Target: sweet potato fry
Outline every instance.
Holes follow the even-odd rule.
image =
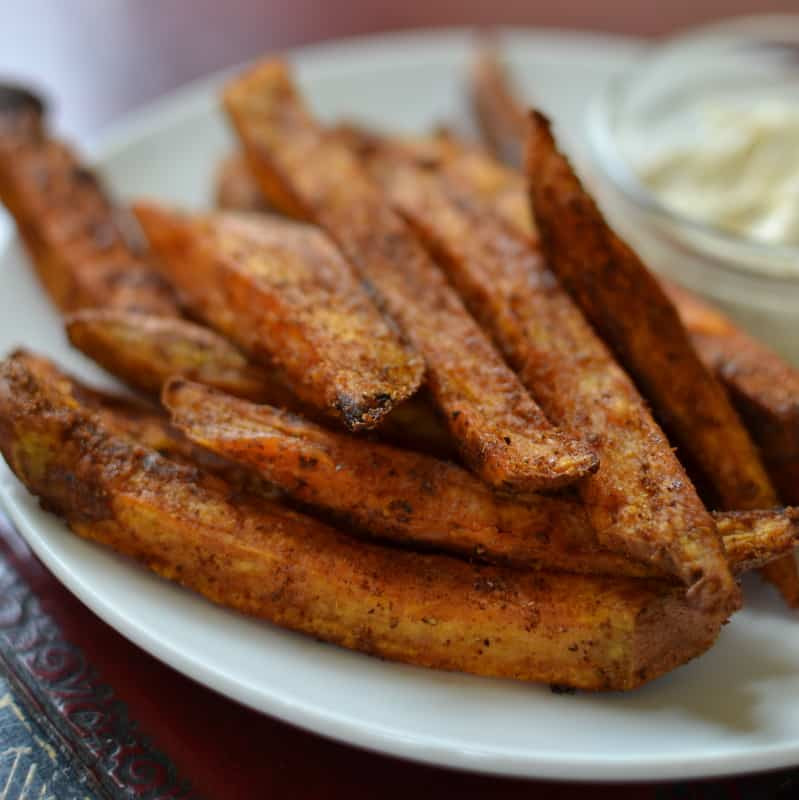
[[[532,112],[526,164],[532,203],[546,259],[561,281],[634,378],[671,435],[717,492],[725,509],[769,508],[777,504],[777,496],[754,444],[732,406],[724,390],[699,357],[675,308],[654,277],[630,248],[612,232],[562,154],[558,152],[547,120],[540,113]],[[764,576],[775,583],[790,606],[799,606],[799,573],[792,558],[766,567]]]
[[[167,315],[178,315],[178,309],[171,292],[155,271],[134,253],[124,240],[117,223],[115,211],[94,173],[80,162],[70,148],[49,136],[34,97],[23,91],[0,87],[0,199],[12,215],[42,283],[53,301],[61,310],[68,311],[86,307],[110,307],[141,310]]]
[[[71,343],[110,372],[132,386],[151,395],[158,395],[164,383],[170,376],[181,375],[241,397],[283,406],[294,400],[283,384],[266,369],[250,364],[240,351],[219,335],[210,330],[183,319],[172,317],[161,317],[129,311],[89,309],[70,314],[66,320],[66,330]]]
[[[422,359],[403,344],[373,304],[350,267],[327,238],[311,227],[269,216],[223,214],[183,215],[151,204],[137,204],[134,210],[169,282],[176,286],[192,311],[243,348],[253,360],[278,367],[297,396],[308,405],[320,409],[353,430],[375,427],[394,406],[413,394],[421,383],[424,368]]]
[[[164,383],[172,376],[181,376],[217,388],[235,396],[288,409],[312,419],[322,419],[323,415],[297,398],[278,369],[253,365],[229,342],[211,330],[179,318],[150,316],[134,312],[88,309],[68,316],[66,322],[67,335],[74,346],[131,387],[150,395],[159,396]],[[455,451],[451,438],[434,413],[422,391],[398,406],[382,421],[379,431],[380,438],[444,457],[451,457]]]
[[[438,549],[493,563],[592,574],[669,578],[656,564],[636,562],[600,547],[583,505],[568,497],[531,495],[523,499],[499,496],[458,465],[375,442],[368,443],[326,430],[308,421],[264,405],[256,406],[177,378],[165,387],[163,401],[172,412],[174,425],[199,446],[252,469],[304,505],[321,509],[364,534],[415,546]],[[769,561],[791,550],[799,533],[799,513],[792,510],[719,515],[719,523],[736,547],[728,556],[732,569]]]
[[[97,416],[101,424],[115,434],[126,436],[148,450],[153,450],[176,462],[199,467],[208,472],[221,476],[237,490],[255,493],[262,497],[276,498],[282,494],[277,488],[267,483],[253,472],[194,444],[169,423],[169,419],[162,408],[136,398],[114,394],[94,389],[61,372],[48,360],[28,353],[19,353],[14,356],[40,382],[55,387],[67,402],[75,404]]]
[[[484,46],[478,53],[472,65],[469,83],[469,95],[472,108],[483,138],[491,150],[504,162],[515,167],[521,167],[523,160],[523,148],[527,122],[525,110],[518,102],[506,68],[500,60],[496,50],[490,46]]]
[[[708,595],[701,602],[723,602],[737,590],[724,562],[721,544],[711,520],[665,438],[648,411],[638,392],[546,267],[531,242],[497,216],[492,209],[464,185],[412,162],[387,148],[372,158],[373,169],[398,210],[410,221],[448,275],[470,309],[493,338],[550,419],[567,432],[587,437],[600,457],[600,469],[578,487],[601,544],[640,560],[657,562],[658,567],[680,577],[689,587],[700,581],[695,591]]]
[[[398,217],[347,146],[320,128],[307,112],[282,63],[268,60],[228,85],[225,95],[226,107],[241,138],[252,169],[269,201],[286,212],[315,222],[328,231],[426,361],[431,394],[444,415],[467,463],[491,485],[519,490],[553,488],[571,483],[597,469],[596,457],[582,442],[570,439],[553,428],[465,308],[405,223]]]
[[[612,232],[563,155],[557,149],[547,120],[540,113],[532,112],[527,166],[533,209],[541,235],[544,255],[559,279],[636,380],[680,446],[689,453],[716,488],[726,508],[768,507],[776,503],[776,497],[754,446],[721,387],[700,360],[675,309],[658,282],[633,251]]]
[[[687,290],[673,284],[664,282],[664,288],[676,306],[693,342],[706,364],[713,369],[728,391],[733,402],[760,449],[771,477],[781,497],[786,502],[799,504],[799,371],[767,347],[746,334],[720,311]]]
[[[725,615],[704,613],[685,604],[681,590],[659,581],[539,572],[535,573],[473,565],[441,555],[421,555],[358,541],[273,502],[240,497],[230,502],[230,486],[197,470],[171,462],[109,431],[90,413],[39,379],[25,366],[24,355],[8,359],[0,368],[0,450],[15,473],[45,507],[63,516],[74,533],[137,559],[157,573],[204,594],[210,600],[352,649],[424,666],[535,681],[552,682],[591,690],[635,688],[705,651],[716,638]]]

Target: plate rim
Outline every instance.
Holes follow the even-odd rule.
[[[421,741],[400,736],[396,731],[281,697],[275,690],[249,686],[201,661],[153,633],[108,601],[64,562],[43,537],[14,494],[27,492],[1,460],[0,501],[20,534],[53,575],[88,608],[127,639],[172,668],[236,702],[326,738],[373,752],[436,766],[499,776],[562,780],[577,783],[639,782],[727,776],[771,770],[799,764],[799,744],[793,747],[770,745],[736,755],[729,747],[723,754],[695,756],[616,758],[589,755],[537,756],[533,753],[488,751],[427,740]],[[248,61],[194,80],[123,115],[89,140],[85,149],[91,162],[101,165],[141,138],[195,114],[203,113],[212,103],[213,91],[228,77],[252,62]],[[284,54],[298,65],[301,75],[334,57],[359,58],[367,51],[403,48],[409,60],[418,49],[428,54],[432,43],[461,41],[474,35],[473,28],[446,28],[438,30],[416,30],[350,37],[285,50]],[[533,41],[555,49],[574,45],[623,48],[633,53],[646,45],[645,40],[621,35],[564,29],[497,27],[498,38],[512,42]],[[0,255],[4,255],[17,237],[10,225],[6,231],[0,230]],[[353,67],[341,67],[344,73]]]

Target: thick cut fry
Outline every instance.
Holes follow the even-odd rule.
[[[277,488],[267,483],[253,472],[219,456],[206,449],[198,447],[171,425],[163,409],[140,399],[96,390],[62,373],[48,360],[24,352],[15,356],[38,381],[53,386],[71,404],[77,404],[98,417],[102,425],[114,433],[124,435],[147,449],[156,451],[174,461],[193,466],[198,466],[208,472],[221,476],[237,490],[247,491],[263,497],[275,498],[282,494]]]
[[[328,431],[308,421],[263,405],[256,406],[176,378],[165,387],[163,401],[173,415],[173,422],[191,441],[225,458],[251,468],[303,504],[323,509],[365,534],[412,545],[443,550],[494,563],[592,574],[669,577],[653,565],[636,562],[599,547],[583,505],[570,498],[531,495],[523,500],[496,495],[460,466],[382,444],[355,441],[350,437]],[[719,523],[736,547],[728,556],[732,569],[764,563],[792,550],[799,532],[799,514],[792,509],[782,512],[752,512],[718,516]]]
[[[698,352],[707,366],[712,369],[723,384],[759,448],[770,477],[782,500],[789,502],[799,502],[799,371],[782,360],[778,355],[743,332],[721,313],[688,291],[674,285],[664,283],[664,288],[674,302]],[[763,571],[764,577],[777,586],[788,604],[799,608],[799,573],[795,559],[791,556],[768,565]]]
[[[765,433],[764,418],[757,413],[761,406],[761,400],[747,397],[747,392],[758,389],[739,380],[733,388],[730,380],[722,373],[714,348],[710,347],[701,331],[695,333],[691,331],[693,343],[707,367],[712,370],[731,392],[732,399],[747,424],[748,429],[760,446],[772,480],[782,492],[784,499],[793,502],[792,488],[799,485],[799,458],[783,458],[785,451],[774,450],[780,454],[775,459],[770,455],[772,438]],[[475,106],[475,113],[479,120],[488,146],[501,158],[506,157],[509,149],[498,147],[497,137],[491,135],[491,131],[500,131],[509,138],[514,132],[521,143],[526,135],[526,125],[519,124],[523,109],[493,53],[485,53],[476,73],[487,66],[486,74],[493,76],[494,89],[502,101],[498,103],[485,102],[478,108],[477,98],[487,84],[473,81],[472,96]],[[778,587],[789,605],[796,607],[799,603],[799,574],[793,556],[768,566],[763,575]],[[677,305],[684,324],[691,330],[690,320],[696,317],[696,309],[682,309],[679,300],[672,293],[672,300]],[[523,230],[528,226],[524,217],[515,212],[509,222]],[[512,209],[518,205],[512,198],[518,195],[518,188],[511,187],[507,193],[511,200],[506,206]],[[483,186],[470,175],[465,173],[464,177],[476,189],[485,193]],[[750,503],[756,505],[768,499],[768,492],[757,493]],[[726,481],[731,484],[730,492],[734,497],[738,491],[734,481]],[[507,219],[509,216],[504,206],[500,210]],[[472,162],[480,162],[479,157],[473,157]],[[748,470],[745,461],[742,469]],[[755,352],[745,346],[747,352]],[[743,455],[749,450],[743,447]],[[771,362],[771,355],[765,362]]]
[[[532,112],[527,164],[533,211],[539,227],[545,258],[566,288],[636,380],[678,443],[697,463],[729,509],[774,506],[776,498],[754,446],[718,382],[700,360],[675,309],[658,282],[633,251],[610,230],[597,207],[581,185],[564,156],[556,148],[548,122],[540,113]]]
[[[220,389],[236,396],[283,406],[294,400],[287,389],[266,370],[252,364],[229,342],[212,331],[188,321],[172,317],[161,317],[129,311],[89,309],[70,314],[66,320],[66,330],[71,343],[110,372],[132,386],[149,394],[158,395],[165,381],[173,375],[179,375]]]
[[[22,95],[18,103],[12,102],[13,92],[8,89],[0,93],[0,199],[13,216],[41,281],[55,304],[63,311],[99,306],[142,310],[165,315],[178,315],[178,309],[171,292],[154,270],[131,251],[120,232],[112,205],[93,172],[83,166],[68,147],[49,136],[43,129],[44,122]]]
[[[724,602],[737,591],[726,567],[721,544],[711,519],[638,392],[543,263],[530,241],[503,221],[466,186],[417,165],[388,148],[374,156],[371,166],[399,211],[405,215],[431,249],[472,312],[491,335],[549,417],[565,431],[587,437],[600,457],[600,469],[579,486],[592,523],[602,544],[677,575],[703,597],[700,602]]]
[[[67,333],[73,345],[131,387],[158,397],[165,382],[172,376],[181,376],[222,390],[232,395],[289,409],[312,419],[322,419],[322,415],[296,397],[279,370],[255,365],[245,359],[241,352],[213,331],[179,318],[150,316],[133,312],[90,309],[69,315],[66,322]],[[449,458],[455,451],[451,438],[435,415],[423,391],[395,408],[382,422],[379,437],[422,451]]]
[[[506,69],[493,47],[483,47],[473,62],[469,83],[469,93],[471,104],[483,138],[489,147],[503,161],[515,167],[521,167],[524,157],[523,148],[527,122],[525,110],[517,101],[515,92]]]
[[[393,407],[414,393],[421,383],[424,368],[422,359],[406,347],[377,310],[347,263],[326,236],[307,226],[265,215],[185,215],[154,206],[140,204],[135,207],[136,214],[168,280],[176,286],[192,311],[242,347],[254,360],[278,367],[297,396],[304,402],[334,417],[353,430],[375,427]]]
[[[664,287],[674,303],[702,358],[723,383],[761,451],[772,479],[784,501],[799,504],[799,377],[799,371],[767,347],[750,337],[721,312],[687,290],[670,283],[664,283]]]
[[[91,414],[38,379],[19,356],[8,359],[0,369],[0,449],[15,473],[47,508],[62,515],[75,533],[135,558],[159,574],[198,591],[210,600],[350,648],[416,665],[596,689],[632,689],[706,651],[717,637],[724,615],[704,613],[685,604],[681,591],[663,582],[539,572],[526,574],[502,568],[474,566],[449,557],[410,553],[361,542],[271,502],[240,497],[232,503],[226,483],[166,459],[106,430]]]
[[[552,427],[504,362],[404,222],[398,217],[347,146],[320,128],[307,112],[281,62],[267,61],[229,85],[225,94],[226,105],[246,150],[253,171],[268,199],[283,211],[312,220],[328,231],[425,359],[432,396],[446,418],[467,462],[491,485],[521,490],[558,487],[570,483],[596,469],[596,457],[582,443],[569,439]]]
[[[735,406],[761,451],[771,478],[784,502],[799,502],[799,372],[768,348],[750,337],[720,312],[687,290],[668,282],[663,282],[663,287],[675,306],[702,360],[725,386]],[[527,132],[526,113],[493,50],[486,49],[479,54],[473,74],[471,98],[487,144],[500,159],[504,151],[494,145],[496,137],[489,135],[492,130],[514,130],[519,142],[523,142]],[[532,220],[528,205],[521,214],[515,210],[507,214],[506,207],[518,209],[524,198],[523,178],[508,169],[502,196],[511,198],[499,206],[492,192],[490,176],[497,170],[496,163],[473,150],[469,157],[470,171],[461,171],[459,176],[488,201],[494,202],[498,211],[521,230],[527,230]],[[477,101],[484,87],[492,83],[497,96],[503,98],[498,107]],[[449,149],[445,163],[448,168],[464,159],[462,146]],[[491,81],[477,79],[481,76],[491,76]],[[514,120],[512,127],[505,125],[509,119]]]
[[[585,191],[564,156],[557,151],[548,122],[540,113],[532,112],[527,167],[533,209],[547,262],[635,379],[672,436],[718,493],[723,507],[730,509],[768,508],[777,504],[777,498],[754,444],[734,410],[724,390],[699,357],[674,307],[654,277],[631,249],[610,230],[593,200]],[[764,575],[776,584],[790,605],[799,606],[799,574],[792,560],[766,567]]]

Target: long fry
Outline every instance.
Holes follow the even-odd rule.
[[[417,391],[423,375],[423,360],[404,346],[373,304],[350,267],[327,238],[310,227],[264,215],[253,216],[226,214],[183,215],[151,204],[138,204],[134,210],[169,282],[176,286],[190,308],[259,361],[277,366],[301,401],[335,417],[352,430],[375,427],[393,407]]]
[[[231,503],[229,486],[194,469],[171,462],[105,429],[95,416],[27,370],[23,355],[8,359],[0,368],[0,449],[17,476],[48,508],[62,515],[75,533],[133,557],[161,575],[200,592],[213,601],[353,649],[417,665],[597,689],[631,689],[706,651],[716,638],[725,615],[703,613],[685,604],[681,591],[663,582],[539,572],[526,574],[502,568],[477,566],[444,556],[415,554],[361,542],[272,502],[239,497]]]
[[[148,450],[154,450],[174,461],[193,466],[222,477],[236,489],[272,498],[280,496],[281,492],[254,473],[203,448],[197,446],[171,425],[163,409],[140,399],[96,390],[64,374],[46,359],[27,353],[17,353],[14,358],[24,364],[25,369],[35,376],[39,383],[56,387],[65,402],[79,406],[97,416],[101,425],[113,433],[127,437]],[[752,537],[742,529],[741,533],[749,548],[766,546],[766,538],[759,533]],[[770,536],[769,548],[777,543],[777,538]]]
[[[699,357],[675,309],[658,282],[631,249],[610,230],[593,200],[584,190],[565,157],[557,151],[547,119],[533,111],[527,165],[532,202],[545,256],[561,281],[636,380],[673,437],[715,488],[725,509],[769,508],[779,502],[754,444],[732,406],[724,390]],[[799,573],[792,558],[766,567],[765,576],[774,581],[790,605],[799,607]]]
[[[66,320],[66,330],[71,343],[110,372],[130,385],[151,395],[158,395],[164,383],[170,376],[181,375],[228,392],[236,396],[285,406],[292,397],[283,384],[266,369],[253,365],[230,343],[215,332],[183,319],[116,310],[88,309],[69,315]]]
[[[230,83],[225,93],[225,104],[246,150],[252,169],[267,199],[285,212],[316,222],[330,233],[426,361],[431,392],[461,448],[465,460],[491,485],[522,490],[556,487],[570,483],[596,469],[596,457],[582,444],[554,430],[510,369],[506,365],[406,225],[395,213],[346,145],[320,128],[307,112],[282,62],[267,61]]]
[[[737,592],[725,565],[721,544],[710,518],[665,437],[652,418],[638,392],[545,265],[530,241],[503,221],[466,186],[416,164],[388,147],[374,156],[372,164],[389,196],[426,242],[472,311],[495,341],[550,418],[568,432],[584,435],[594,445],[600,458],[600,469],[579,486],[600,543],[642,561],[653,561],[705,596],[699,602],[725,602]]]
[[[88,309],[68,316],[66,320],[67,334],[72,344],[115,376],[137,390],[159,398],[164,383],[172,376],[181,376],[219,389],[235,396],[288,409],[312,419],[320,419],[324,416],[297,398],[278,369],[255,365],[245,359],[241,352],[213,331],[179,318],[153,316],[134,312]],[[384,440],[400,442],[403,446],[451,458],[455,450],[449,434],[434,414],[425,394],[421,392],[397,407],[382,421],[379,434]]]
[[[760,449],[772,480],[784,502],[799,502],[799,370],[786,363],[768,348],[749,336],[718,310],[691,292],[667,281],[662,281],[663,287],[675,306],[703,362],[726,387],[735,406]],[[487,48],[478,53],[473,67],[470,91],[476,117],[481,124],[485,142],[500,159],[504,151],[495,146],[496,138],[489,133],[495,129],[512,130],[518,141],[522,143],[527,132],[527,118],[522,103],[511,85],[495,50]],[[504,204],[499,204],[491,186],[497,185],[496,162],[477,151],[453,142],[448,150],[439,150],[439,158],[443,158],[450,173],[455,169],[460,178],[494,206],[512,224],[527,232],[532,220],[529,205],[522,214],[516,210],[507,214]],[[525,188],[523,178],[512,170],[505,170],[506,177],[502,183],[502,196],[511,198],[510,206],[517,210],[524,201]],[[492,96],[502,97],[501,107],[513,109],[508,113],[501,112],[483,93],[489,87]]]
[[[0,199],[13,216],[42,283],[53,301],[61,310],[68,311],[86,307],[110,307],[141,310],[167,315],[178,315],[178,309],[171,292],[155,271],[135,254],[124,240],[117,222],[117,214],[94,173],[79,161],[71,149],[46,133],[41,107],[28,92],[0,88]]]
[[[705,364],[731,392],[731,398],[746,422],[748,429],[760,447],[772,480],[785,500],[792,501],[799,485],[799,456],[782,447],[781,441],[790,441],[790,435],[771,435],[765,431],[776,430],[767,424],[773,417],[773,411],[763,411],[762,389],[755,380],[730,380],[718,356],[718,347],[709,345],[704,333],[691,331],[693,343]],[[475,115],[479,121],[486,143],[501,158],[509,158],[511,163],[517,164],[511,147],[499,145],[501,141],[524,140],[527,130],[523,104],[519,101],[495,52],[486,49],[478,57],[472,75],[471,94]],[[794,559],[789,557],[771,565],[762,574],[776,585],[790,605],[799,607],[799,573]],[[721,472],[713,472],[723,463],[718,461],[709,466],[711,483],[722,484],[719,494],[724,497],[723,485],[727,484],[727,505],[733,507],[740,504],[739,487]],[[745,359],[763,357],[775,378],[782,372],[775,364],[773,354],[755,353],[760,347],[743,334],[735,346],[742,345]],[[697,317],[696,307],[687,293],[681,291],[679,295],[670,294],[684,323],[691,330],[690,320]],[[753,506],[766,501],[773,492],[760,490],[750,502]],[[747,481],[747,462],[742,462],[743,482]],[[744,458],[751,451],[744,446],[741,451]],[[511,223],[519,225],[518,213]],[[526,227],[525,219],[521,217],[522,227]],[[744,339],[755,346],[744,345]],[[702,464],[694,455],[694,463]],[[501,99],[495,102],[491,94]],[[731,458],[729,464],[734,467],[735,463]],[[509,193],[513,198],[514,192],[512,188]]]
[[[172,414],[173,424],[199,446],[252,469],[305,505],[321,508],[365,534],[412,545],[443,550],[494,563],[593,574],[659,577],[670,577],[653,564],[635,562],[599,547],[583,505],[570,498],[531,495],[523,500],[496,495],[466,471],[452,463],[382,444],[357,441],[266,405],[257,406],[176,378],[165,387],[163,401]],[[799,514],[791,510],[718,515],[717,520],[732,546],[726,557],[736,572],[791,551],[799,534]]]

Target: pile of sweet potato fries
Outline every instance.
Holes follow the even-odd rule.
[[[86,387],[40,356],[18,350],[0,364],[0,450],[20,480],[78,535],[100,542],[224,605],[356,650],[419,665],[591,689],[632,689],[705,652],[741,601],[738,575],[758,568],[793,607],[799,605],[799,581],[793,551],[799,537],[799,512],[780,503],[799,503],[799,373],[686,290],[665,284],[615,235],[559,150],[544,116],[524,111],[493,52],[475,61],[469,89],[484,145],[441,131],[415,139],[319,122],[302,99],[284,62],[266,59],[228,83],[222,100],[241,147],[218,171],[218,210],[189,214],[148,201],[132,206],[144,239],[125,236],[130,227],[89,168],[49,132],[43,103],[21,88],[0,88],[0,198],[13,216],[42,284],[63,314],[70,342],[138,393],[117,397]]]

